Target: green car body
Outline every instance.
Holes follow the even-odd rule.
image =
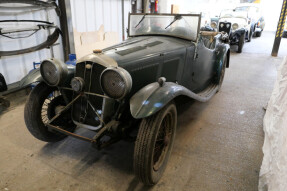
[[[226,68],[229,68],[230,48],[223,33],[213,34],[210,36],[204,35],[197,29],[197,36],[195,41],[185,39],[181,37],[164,35],[148,35],[150,34],[129,37],[126,41],[105,49],[98,53],[93,53],[78,60],[75,68],[69,66],[69,76],[66,81],[62,86],[70,88],[70,82],[73,77],[79,77],[84,78],[84,67],[87,63],[101,65],[100,72],[94,74],[93,79],[100,81],[100,74],[105,68],[114,67],[119,67],[124,69],[131,75],[132,81],[132,87],[128,95],[122,100],[118,100],[107,98],[99,98],[100,100],[94,101],[96,110],[100,110],[105,123],[108,123],[110,119],[118,118],[113,115],[120,115],[116,111],[121,109],[114,108],[118,106],[125,108],[123,115],[131,116],[135,119],[141,119],[152,115],[157,112],[172,100],[179,96],[186,96],[199,101],[208,101],[218,90],[219,80],[224,60],[227,59]],[[87,124],[78,119],[80,114],[78,109],[73,109],[73,119],[79,126],[82,122],[84,126],[93,126],[93,123]],[[69,90],[60,89],[67,103],[72,102],[73,96]],[[105,94],[101,88],[99,82],[95,82],[96,90],[92,90],[86,86],[85,92],[95,91],[92,93]],[[159,86],[158,79],[164,77],[167,83],[164,83],[163,87]],[[42,80],[38,70],[37,80]],[[203,94],[208,90],[208,95]],[[124,101],[124,105],[119,103]],[[80,108],[74,104],[75,108]],[[99,126],[96,130],[103,126]]]
[[[134,159],[135,172],[142,182],[148,185],[156,184],[163,173],[169,157],[175,135],[175,130],[177,122],[177,113],[174,100],[186,97],[203,102],[208,101],[220,88],[223,80],[225,69],[229,67],[230,53],[230,48],[228,44],[228,34],[213,32],[199,31],[200,21],[200,15],[194,14],[184,15],[156,14],[130,14],[129,37],[126,41],[103,50],[98,50],[78,60],[75,67],[69,66],[55,59],[43,61],[40,68],[41,78],[35,74],[34,76],[43,81],[32,90],[25,107],[25,120],[28,130],[38,139],[49,142],[58,141],[64,138],[56,132],[91,142],[100,149],[122,139],[130,138],[129,133],[139,125],[139,131],[136,139]],[[75,126],[81,127],[97,132],[93,139],[74,134]],[[160,152],[156,151],[159,141],[163,141],[160,147]],[[101,139],[106,135],[111,138],[107,141]],[[47,120],[42,120],[40,113],[45,116],[47,115]],[[44,104],[47,99],[49,104]]]

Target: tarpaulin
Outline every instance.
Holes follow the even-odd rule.
[[[286,56],[278,70],[278,74],[276,82],[270,99],[268,105],[264,119],[264,127],[263,125],[265,135],[263,149],[263,153],[264,155],[259,178],[259,191],[287,191],[287,58]]]

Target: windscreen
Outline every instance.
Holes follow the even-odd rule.
[[[129,35],[132,36],[153,35],[157,35],[172,36],[182,38],[193,41],[196,41],[198,33],[198,28],[200,17],[200,15],[157,15],[131,14],[130,16],[129,31]]]
[[[220,15],[220,18],[247,18],[248,14],[248,12],[244,11],[235,11],[231,9],[229,10],[223,10]]]

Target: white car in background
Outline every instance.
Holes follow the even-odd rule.
[[[218,24],[218,26],[213,23],[211,27],[216,27],[219,32],[225,32],[229,35],[230,45],[238,45],[238,53],[241,53],[246,39],[249,43],[251,41],[252,37],[251,23],[249,21],[248,16],[247,18],[248,14],[246,11],[236,11],[232,9],[226,9],[221,12]]]
[[[260,9],[260,8],[259,4],[251,3],[241,3],[243,4],[239,4],[235,9],[235,11],[247,11],[248,13],[248,17],[249,21],[251,24],[251,29],[254,37],[260,37],[265,27],[265,20]]]

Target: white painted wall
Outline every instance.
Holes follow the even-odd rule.
[[[104,24],[105,32],[117,32],[119,35],[119,39],[122,39],[122,0],[80,0],[82,1],[76,0],[71,0],[72,17],[73,23],[73,27],[79,32],[88,32],[95,31],[99,30],[100,26]],[[130,0],[124,0],[125,12],[125,28],[127,28],[128,20],[128,14],[131,10],[131,5]],[[125,36],[126,38],[126,33]]]
[[[279,16],[281,11],[283,0],[261,0],[261,9],[264,15],[266,23],[265,30],[268,31],[276,31],[277,29],[277,25],[279,20]]]
[[[235,4],[240,2],[240,0],[163,0],[158,2],[160,3],[159,7],[159,12],[162,13],[170,13],[171,11],[171,6],[172,4],[179,5],[180,13],[200,12],[208,12],[211,14],[219,14],[222,9],[232,8]]]

